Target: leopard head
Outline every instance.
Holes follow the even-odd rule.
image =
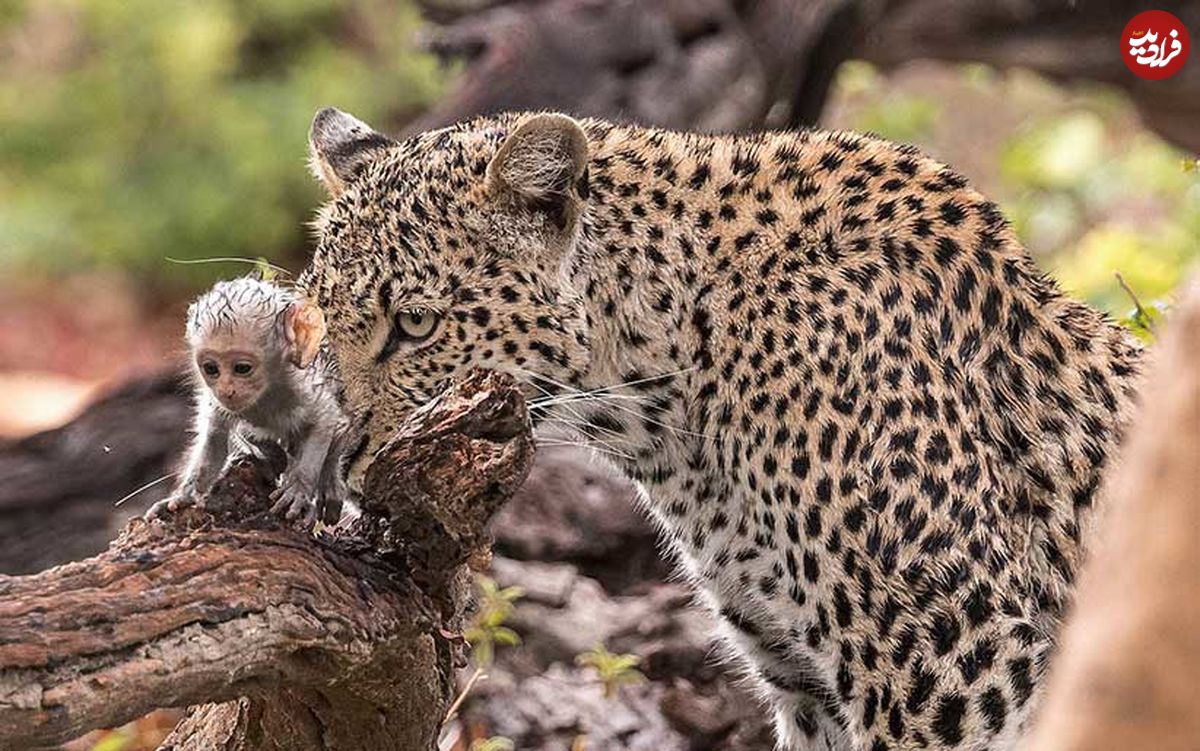
[[[510,373],[534,396],[552,384],[573,382],[589,367],[588,326],[580,292],[573,288],[566,270],[580,234],[587,189],[588,140],[576,120],[556,114],[498,116],[397,141],[381,134],[350,115],[328,108],[315,116],[310,135],[311,163],[330,196],[315,222],[317,238],[314,260],[299,281],[326,313],[329,343],[336,355],[351,411],[357,415],[367,437],[350,460],[350,483],[360,485],[366,465],[410,411],[437,396],[451,378],[475,366]]]

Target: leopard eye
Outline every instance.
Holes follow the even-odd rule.
[[[401,311],[395,314],[387,339],[374,359],[377,364],[382,364],[398,351],[409,345],[418,345],[430,339],[437,330],[442,315],[432,309],[414,308]]]
[[[434,333],[440,317],[436,312],[428,310],[407,310],[397,314],[395,320],[398,331],[407,340],[417,342],[427,339]]]

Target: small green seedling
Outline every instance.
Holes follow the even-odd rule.
[[[1131,299],[1134,307],[1127,315],[1119,319],[1119,323],[1130,330],[1140,339],[1147,343],[1153,343],[1157,335],[1156,329],[1167,310],[1167,305],[1156,301],[1144,306],[1136,294],[1119,273],[1116,278],[1121,287]]]
[[[523,590],[516,586],[501,588],[490,577],[480,576],[477,581],[480,597],[480,609],[473,625],[465,631],[464,637],[472,646],[474,660],[477,666],[487,666],[493,661],[496,646],[515,646],[521,643],[519,635],[510,628],[503,625],[513,610],[515,601],[523,595]]]
[[[601,644],[597,644],[593,649],[576,656],[576,663],[582,666],[592,668],[603,686],[605,699],[612,699],[622,685],[637,685],[645,682],[647,677],[636,668],[642,660],[639,656],[631,654],[615,654],[610,652]]]

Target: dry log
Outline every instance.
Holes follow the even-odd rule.
[[[1108,479],[1110,504],[1097,548],[1085,574],[1074,615],[1064,634],[1062,649],[1053,667],[1046,705],[1028,748],[1032,751],[1070,751],[1101,748],[1134,751],[1190,751],[1200,747],[1200,703],[1195,684],[1200,665],[1200,604],[1193,597],[1200,588],[1200,553],[1196,533],[1200,526],[1200,339],[1200,281],[1193,281],[1182,305],[1173,310],[1146,393],[1152,395],[1136,423],[1115,475]]]
[[[706,131],[745,130],[769,121],[776,125],[813,118],[819,113],[836,67],[853,46],[859,16],[880,5],[849,0],[761,0],[546,0],[475,5],[426,0],[427,13],[444,24],[428,33],[428,47],[446,59],[467,59],[466,70],[450,93],[408,129],[412,132],[445,125],[468,117],[507,110],[553,108],[579,115],[626,119],[659,126]]]
[[[268,512],[268,494],[281,461],[238,460],[214,490],[205,509],[189,509],[164,522],[131,521],[107,551],[93,558],[25,577],[0,577],[0,746],[16,748],[65,740],[95,727],[119,725],[156,707],[223,702],[194,709],[167,742],[174,749],[432,748],[452,692],[464,609],[464,563],[485,541],[489,518],[523,481],[532,463],[533,445],[523,399],[509,378],[477,372],[419,411],[378,456],[366,478],[364,506],[387,517],[365,515],[345,528],[313,535],[282,524]]]
[[[25,574],[99,553],[115,537],[125,520],[163,497],[172,487],[168,480],[152,486],[115,509],[114,504],[129,493],[170,473],[187,439],[191,390],[183,373],[171,370],[129,381],[100,398],[75,419],[61,427],[16,440],[0,440],[0,568],[0,573]]]
[[[1118,50],[1124,25],[1146,5],[1132,0],[1011,0],[793,0],[424,0],[428,15],[443,26],[428,33],[428,46],[445,58],[466,60],[466,69],[451,92],[409,130],[418,131],[497,111],[550,108],[587,116],[627,119],[645,124],[697,130],[739,130],[816,125],[838,65],[856,56],[890,67],[921,59],[982,63],[1000,68],[1028,68],[1069,84],[1097,82],[1118,87],[1128,94],[1150,128],[1182,148],[1200,151],[1200,66],[1188,66],[1167,81],[1142,81],[1127,71]],[[1200,4],[1194,0],[1163,0],[1154,7],[1175,13],[1189,29],[1200,25]]]
[[[1171,78],[1160,81],[1146,81],[1128,72],[1120,53],[1121,35],[1126,24],[1139,12],[1152,8],[1173,12],[1189,30],[1200,28],[1200,3],[1195,0],[1162,0],[1150,6],[1140,0],[1105,0],[1082,3],[1071,0],[1022,0],[998,3],[991,0],[912,0],[896,2],[881,24],[872,27],[856,55],[888,67],[919,59],[981,63],[1003,69],[1019,68],[1032,70],[1066,84],[1099,83],[1122,90],[1137,108],[1146,125],[1168,141],[1193,152],[1200,152],[1200,66],[1189,64]]]

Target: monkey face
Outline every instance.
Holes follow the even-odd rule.
[[[224,408],[234,413],[240,413],[255,405],[265,389],[267,379],[261,358],[257,353],[243,349],[206,347],[199,350],[196,355],[196,367],[205,384]]]

